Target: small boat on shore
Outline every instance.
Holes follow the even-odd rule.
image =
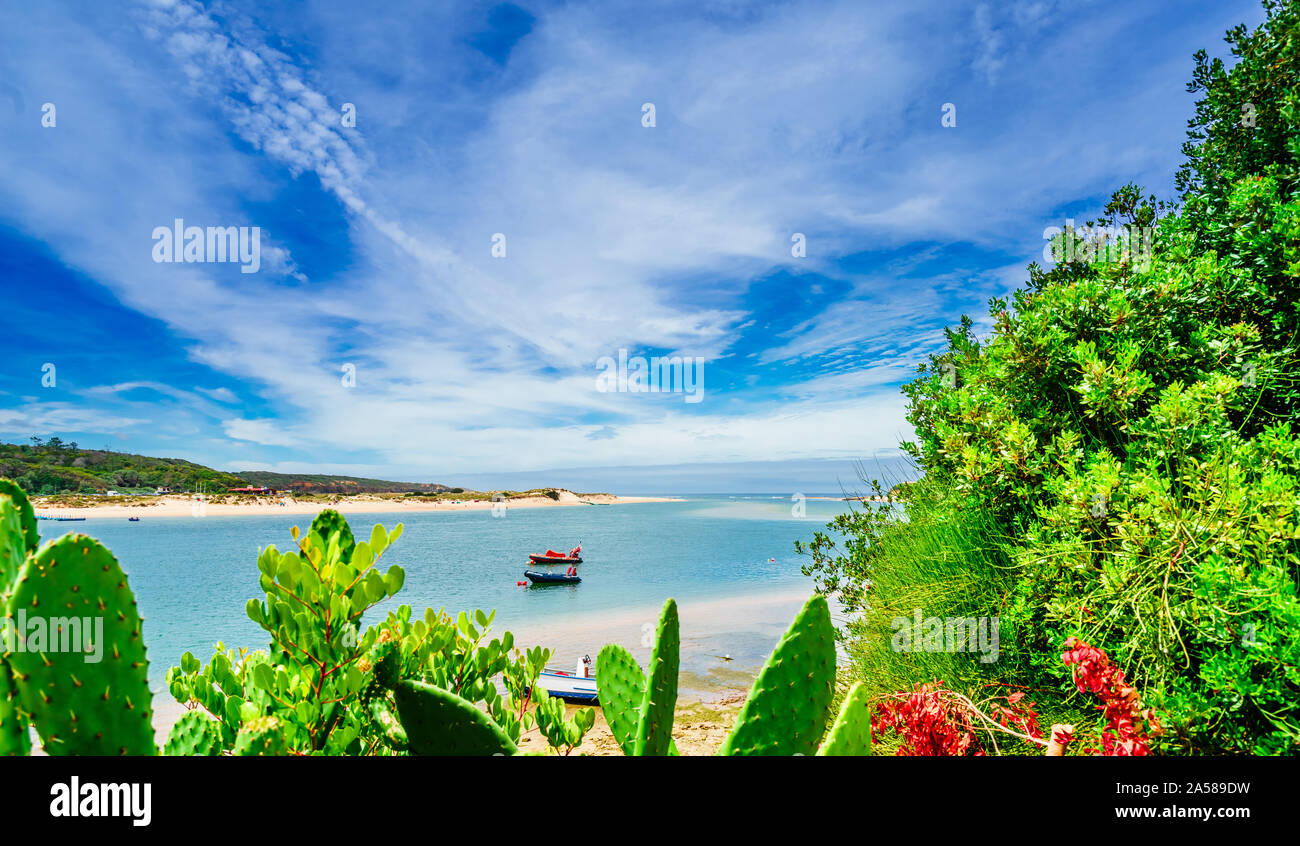
[[[542,554],[529,554],[528,557],[533,563],[540,564],[574,564],[583,563],[580,556],[581,550],[580,545],[571,550],[567,555],[548,548],[546,552]]]
[[[531,570],[525,570],[524,575],[534,584],[575,584],[582,580],[571,567],[569,571],[563,574],[546,572]]]
[[[578,704],[596,704],[598,697],[596,681],[590,656],[584,656],[578,663],[577,673],[570,673],[558,670],[548,669],[538,675],[537,686],[547,691],[548,695]]]

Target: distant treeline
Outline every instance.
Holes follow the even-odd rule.
[[[130,492],[166,487],[176,491],[195,490],[201,486],[209,490],[222,490],[247,484],[241,477],[180,459],[158,458],[106,450],[83,449],[75,442],[65,442],[56,436],[45,440],[33,436],[31,444],[21,445],[0,443],[0,477],[8,477],[35,495],[45,495],[68,492],[101,493],[111,490]]]
[[[354,494],[359,493],[421,493],[432,494],[461,491],[441,484],[408,483],[355,477],[311,474],[286,474],[263,471],[225,472],[180,459],[152,457],[108,450],[83,449],[74,441],[64,441],[55,435],[47,440],[32,436],[30,444],[0,443],[0,477],[9,477],[35,496],[68,493],[97,494],[111,490],[123,493],[151,493],[162,487],[177,492],[205,491],[217,493],[233,488],[253,486],[298,493]]]

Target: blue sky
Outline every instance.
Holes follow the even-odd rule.
[[[0,355],[0,440],[56,435],[90,446],[186,458],[223,468],[334,472],[425,481],[540,479],[560,467],[556,482],[636,491],[659,484],[699,490],[837,489],[852,461],[886,459],[909,432],[898,387],[963,312],[984,326],[984,302],[1019,286],[1043,249],[1043,229],[1096,211],[1115,187],[1132,180],[1169,197],[1192,97],[1184,91],[1195,48],[1223,54],[1223,30],[1263,19],[1256,0],[1152,4],[1131,2],[519,3],[268,4],[247,2],[5,3],[0,45]],[[152,231],[179,218],[188,225],[260,227],[261,268],[247,275],[232,263],[155,263]],[[597,391],[597,360],[617,353],[703,357],[704,398]],[[943,103],[956,105],[957,126],[941,126]],[[807,256],[791,255],[792,234],[806,236]],[[494,234],[505,234],[506,257],[491,255]],[[654,103],[655,126],[642,126],[643,103]],[[55,105],[55,126],[42,126],[43,104]],[[44,364],[55,364],[56,385],[42,386]],[[355,106],[355,127],[340,120],[345,102]],[[355,386],[343,386],[342,366],[355,368]]]

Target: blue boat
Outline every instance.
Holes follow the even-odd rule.
[[[581,578],[575,573],[571,574],[565,573],[549,573],[531,570],[525,570],[524,575],[534,584],[569,584],[581,582]]]

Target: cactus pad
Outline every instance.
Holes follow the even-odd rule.
[[[640,706],[644,698],[645,680],[642,670],[628,650],[616,644],[608,644],[599,651],[596,663],[596,675],[599,703],[613,737],[626,755],[634,754],[635,737],[640,713]]]
[[[856,682],[850,689],[843,702],[838,716],[817,753],[818,756],[866,756],[871,754],[871,718],[870,705],[866,688],[862,682]]]
[[[171,728],[162,753],[168,756],[215,756],[220,754],[222,750],[220,725],[200,710],[187,710]]]
[[[147,680],[147,656],[141,634],[142,622],[126,577],[113,555],[97,541],[83,535],[69,535],[49,544],[25,561],[10,602],[11,626],[25,621],[29,631],[18,630],[14,650],[8,655],[23,709],[35,724],[45,750],[52,755],[151,755],[156,753],[151,722],[151,697]],[[87,627],[76,644],[70,634]],[[60,637],[58,624],[77,620],[77,626],[65,625]],[[42,642],[32,637],[44,629]],[[95,642],[101,623],[103,638]]]
[[[35,519],[31,506],[21,488],[7,479],[0,479],[0,622],[4,619],[10,594],[28,553],[36,548]],[[26,720],[22,717],[11,671],[3,657],[8,646],[7,639],[9,628],[0,628],[0,756],[26,756],[30,750],[30,740]]]
[[[271,716],[265,716],[254,719],[243,725],[236,738],[234,749],[234,756],[280,756],[289,754],[289,746],[284,733],[284,728],[278,718]]]
[[[813,754],[824,731],[833,694],[836,656],[833,629],[825,596],[817,595],[809,599],[784,635],[757,678],[737,718],[737,723],[717,754],[740,756]]]
[[[401,724],[407,735],[411,754],[428,756],[447,755],[481,756],[498,754],[513,755],[518,748],[491,718],[465,699],[447,690],[422,682],[407,680],[400,683],[394,691]]]
[[[678,612],[675,600],[670,598],[665,603],[659,620],[654,647],[650,658],[646,689],[643,695],[635,741],[634,754],[638,756],[663,756],[668,754],[672,739],[671,734],[677,696],[680,642]]]
[[[30,751],[30,739],[26,721],[21,717],[17,693],[10,675],[10,669],[4,661],[0,658],[0,756],[27,756]]]
[[[15,483],[11,480],[6,478],[0,478],[0,498],[7,497],[19,513],[19,524],[27,553],[35,552],[40,542],[39,530],[33,508],[25,492]]]

